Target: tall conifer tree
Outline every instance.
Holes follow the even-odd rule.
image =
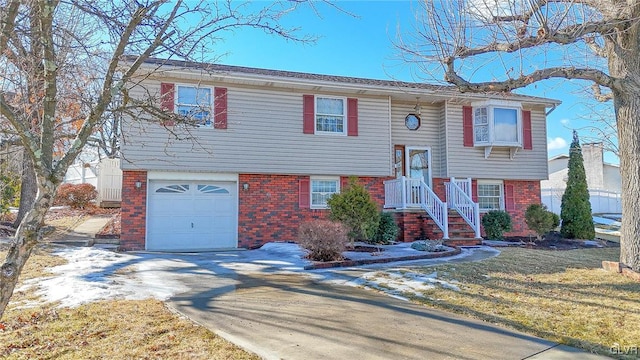
[[[595,232],[589,195],[584,166],[584,162],[577,132],[573,130],[573,140],[570,147],[570,152],[568,166],[568,176],[566,188],[562,198],[561,209],[561,235],[566,238],[593,239],[595,236]]]

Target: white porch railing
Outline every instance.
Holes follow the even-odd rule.
[[[433,220],[443,232],[443,239],[449,239],[448,224],[448,217],[447,204],[441,201],[435,193],[420,179],[414,179],[403,177],[397,179],[384,181],[385,191],[385,208],[390,208],[405,209],[411,207],[419,207],[426,211]]]
[[[445,182],[447,198],[447,203],[449,207],[457,211],[461,216],[474,230],[476,238],[480,238],[480,218],[479,205],[473,201],[470,195],[471,191],[470,180],[459,181],[452,177],[450,182]],[[459,185],[461,182],[465,188],[464,188]]]

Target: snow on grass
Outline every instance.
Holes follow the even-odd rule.
[[[594,223],[597,225],[603,225],[620,227],[621,226],[621,222],[608,218],[597,216],[593,216]]]
[[[401,269],[390,269],[392,270],[365,273],[359,278],[350,282],[346,282],[345,285],[359,286],[376,289],[398,298],[406,299],[405,296],[424,297],[424,292],[433,289],[437,286],[456,291],[460,291],[460,288],[454,283],[457,281],[447,281],[439,279],[436,272],[425,274],[408,271]]]
[[[184,283],[183,279],[197,274],[224,275],[240,272],[302,271],[309,261],[304,259],[305,251],[295,244],[278,243],[269,245],[257,250],[174,254],[168,253],[118,253],[98,248],[64,248],[53,253],[66,259],[67,263],[50,269],[54,275],[27,280],[21,289],[32,289],[47,302],[57,302],[63,307],[74,307],[99,300],[124,299],[136,300],[151,298],[165,300],[174,295],[188,291],[189,287]]]
[[[59,302],[60,306],[67,307],[74,307],[91,302],[109,299],[130,299],[134,300],[152,298],[163,300],[178,292],[187,290],[181,283],[166,277],[161,277],[161,269],[168,265],[161,260],[146,263],[143,256],[131,254],[122,254],[96,248],[67,248],[55,253],[65,258],[69,263],[49,269],[55,275],[47,277],[31,279],[25,283],[25,287],[36,287],[35,292],[49,302]],[[126,271],[127,266],[133,267]],[[172,267],[177,265],[172,261]]]
[[[304,270],[304,266],[312,263],[305,258],[306,251],[293,243],[270,243],[257,250],[246,250],[193,253],[118,253],[98,248],[64,248],[54,253],[65,258],[67,263],[50,269],[54,275],[27,280],[23,288],[31,288],[47,302],[58,302],[61,307],[73,307],[100,300],[123,299],[134,300],[152,298],[163,300],[190,290],[194,283],[205,282],[207,286],[226,285],[223,279],[233,279],[237,273],[301,273],[321,281],[338,284],[378,289],[395,296],[409,295],[422,296],[422,292],[437,286],[459,290],[455,282],[438,279],[436,273],[424,275],[405,269],[389,269],[390,264],[376,264],[350,269],[328,269],[310,272]],[[408,262],[403,266],[435,264],[450,261],[472,261],[493,256],[500,252],[483,246],[479,249],[464,249],[462,254],[452,257]],[[405,245],[388,251],[403,254],[410,251]],[[201,279],[194,276],[206,276]]]

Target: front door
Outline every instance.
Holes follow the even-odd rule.
[[[429,147],[421,147],[405,146],[405,166],[406,170],[405,173],[407,177],[414,179],[420,179],[425,182],[427,186],[431,187],[431,153]]]

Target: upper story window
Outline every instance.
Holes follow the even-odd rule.
[[[169,112],[174,112],[192,119],[196,125],[211,127],[212,124],[215,129],[227,129],[227,88],[219,87],[212,88],[186,85],[177,85],[173,83],[162,82],[160,88],[160,109]],[[160,123],[165,126],[175,126],[174,120],[165,120]]]
[[[519,103],[496,101],[491,101],[473,105],[473,137],[475,146],[499,146],[522,147],[522,123],[521,108]]]
[[[306,94],[302,96],[303,102],[303,123],[302,129],[304,134],[327,134],[336,135],[358,136],[358,98],[346,98],[326,96],[319,96]]]
[[[346,128],[345,99],[341,98],[320,97],[316,97],[315,116],[315,133],[346,134]]]
[[[175,106],[177,113],[192,119],[199,125],[208,127],[212,125],[212,117],[211,112],[212,100],[212,92],[211,88],[179,85],[176,88],[177,93]]]

